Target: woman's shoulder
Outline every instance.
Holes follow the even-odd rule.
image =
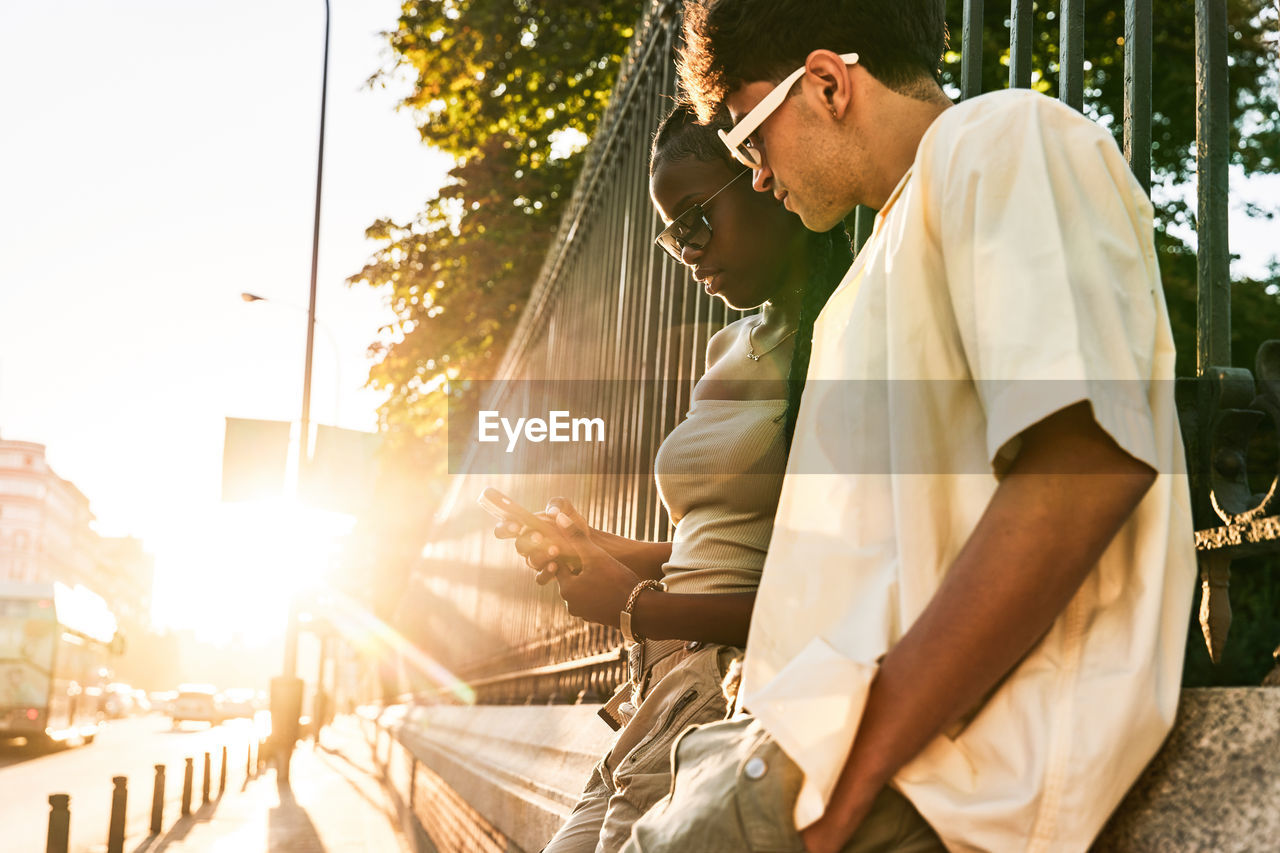
[[[706,361],[706,369],[710,370],[716,363],[725,357],[738,340],[744,339],[751,325],[759,321],[759,315],[751,314],[734,321],[712,335],[707,344]]]

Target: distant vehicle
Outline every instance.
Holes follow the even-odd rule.
[[[111,657],[123,650],[115,620],[103,599],[82,586],[70,587],[60,584],[0,582],[0,741],[21,738],[38,745],[43,743],[92,742],[102,724],[101,683]]]
[[[121,683],[110,683],[103,689],[101,710],[108,719],[121,719],[137,712],[138,708],[133,689],[130,685]]]
[[[172,708],[172,704],[178,695],[176,690],[169,690],[167,691],[154,691],[150,693],[148,697],[152,710],[167,714],[171,712]]]
[[[259,708],[257,691],[249,688],[229,688],[223,692],[222,697],[221,709],[224,719],[241,718],[253,718]]]
[[[220,697],[214,687],[210,685],[187,684],[179,687],[177,696],[171,704],[170,715],[172,722],[175,726],[183,722],[207,722],[213,725],[219,725],[224,718],[220,705]]]

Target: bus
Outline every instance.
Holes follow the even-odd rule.
[[[101,686],[109,680],[109,661],[123,649],[116,621],[103,599],[83,586],[70,587],[60,583],[0,582],[0,741],[23,739],[30,744],[91,743],[102,725]]]

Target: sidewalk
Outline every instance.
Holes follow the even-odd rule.
[[[125,848],[133,853],[318,853],[409,853],[410,847],[398,829],[394,806],[386,795],[364,739],[354,718],[339,719],[322,733],[320,749],[305,741],[295,750],[291,766],[291,786],[278,786],[274,771],[268,768],[241,789],[228,789],[224,795],[171,826],[163,835],[148,839],[130,839]]]

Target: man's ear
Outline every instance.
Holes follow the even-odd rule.
[[[806,72],[803,84],[807,97],[812,97],[811,107],[838,120],[843,118],[852,101],[853,68],[831,50],[820,49],[810,53],[806,61]]]

